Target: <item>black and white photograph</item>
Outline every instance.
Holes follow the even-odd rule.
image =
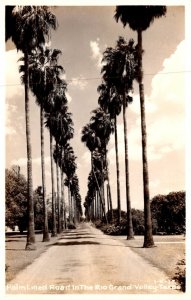
[[[3,1],[4,53],[5,134],[4,181],[4,207],[5,239],[3,247],[5,252],[4,267],[4,291],[6,297],[25,295],[80,296],[113,297],[127,299],[133,296],[188,297],[191,282],[189,261],[190,233],[187,227],[189,183],[188,176],[189,166],[186,143],[189,112],[187,105],[191,66],[187,60],[189,46],[187,24],[189,17],[189,1],[102,1],[100,2],[78,1],[35,1],[34,5],[25,1]]]

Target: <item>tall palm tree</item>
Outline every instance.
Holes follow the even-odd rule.
[[[67,143],[64,147],[64,159],[63,168],[64,172],[66,175],[65,185],[69,186],[68,187],[68,195],[69,213],[69,222],[72,223],[73,221],[73,204],[72,197],[73,195],[71,189],[72,179],[75,173],[76,169],[76,161],[75,163],[76,157],[73,150],[73,149],[69,143]]]
[[[62,160],[64,160],[64,148],[68,141],[72,138],[73,138],[74,131],[72,118],[72,114],[68,112],[68,108],[65,104],[65,98],[63,98],[63,102],[60,102],[60,108],[58,112],[57,117],[55,121],[55,126],[53,126],[54,130],[53,129],[53,134],[55,138],[56,142],[56,153],[57,159],[55,160],[56,162],[57,176],[57,187],[58,217],[58,231],[60,234],[61,230],[61,204],[59,186],[59,175],[58,177],[59,170],[58,168],[62,169]]]
[[[60,179],[59,172],[59,166],[60,152],[59,146],[57,140],[56,143],[54,150],[53,155],[55,161],[56,167],[56,174],[57,190],[57,221],[58,225],[57,227],[57,231],[60,235],[61,231],[61,211],[60,194],[60,190],[59,177]]]
[[[80,210],[81,202],[81,198],[79,192],[79,180],[77,174],[75,173],[72,178],[71,183],[71,188],[73,199],[73,214],[74,224],[76,225],[79,221],[79,217],[81,214],[81,208]]]
[[[49,241],[48,219],[47,215],[46,194],[45,171],[44,152],[44,108],[48,99],[49,95],[54,88],[55,81],[53,77],[56,77],[55,73],[59,70],[60,72],[64,71],[62,67],[57,65],[58,57],[62,52],[56,49],[52,50],[46,47],[41,46],[35,51],[33,51],[29,57],[30,66],[29,69],[30,87],[32,91],[36,97],[36,101],[40,108],[40,115],[41,147],[41,162],[42,176],[43,198],[44,225],[43,236],[43,241]]]
[[[131,29],[137,31],[138,39],[138,64],[139,68],[138,73],[138,78],[140,99],[141,119],[142,145],[143,176],[144,200],[144,207],[145,227],[144,242],[143,247],[154,247],[154,242],[152,234],[152,225],[150,205],[149,184],[148,164],[147,157],[147,137],[145,111],[144,89],[143,78],[142,55],[143,51],[142,42],[142,32],[147,29],[153,22],[155,18],[160,18],[166,14],[166,6],[116,6],[116,11],[114,17],[118,23],[119,18],[124,26],[124,27],[128,24]]]
[[[104,184],[105,180],[109,178],[108,166],[107,157],[107,147],[110,137],[111,134],[114,130],[113,122],[110,117],[110,114],[105,112],[101,107],[99,107],[91,112],[93,113],[93,114],[90,120],[90,125],[93,130],[94,130],[95,134],[99,139],[100,141],[100,145],[98,148],[101,160],[101,172],[102,176],[101,184],[103,196],[104,207],[105,207],[104,186]]]
[[[58,121],[60,113],[60,110],[64,108],[66,104],[67,100],[65,96],[66,84],[64,81],[59,78],[59,73],[58,68],[56,72],[55,85],[55,89],[49,94],[48,101],[46,101],[44,108],[46,112],[45,114],[46,120],[46,126],[47,126],[49,130],[50,140],[50,152],[51,168],[51,172],[52,194],[52,236],[56,236],[57,234],[56,223],[56,210],[55,189],[54,171],[53,158],[53,137],[57,138],[58,130]]]
[[[132,97],[129,96],[129,92],[133,90],[133,81],[136,77],[137,73],[136,47],[134,45],[134,40],[129,40],[128,44],[123,37],[119,37],[117,41],[116,46],[114,49],[110,47],[104,52],[103,61],[105,64],[102,70],[104,80],[110,85],[114,86],[118,97],[122,99],[120,103],[122,104],[123,110],[124,137],[125,155],[126,193],[127,215],[127,239],[131,239],[134,238],[132,219],[131,208],[130,194],[129,173],[128,148],[127,129],[126,110],[127,104],[132,102]]]
[[[24,82],[25,88],[25,109],[26,131],[27,155],[27,167],[28,189],[28,230],[27,237],[26,250],[30,250],[35,249],[35,237],[34,214],[33,192],[32,171],[32,151],[30,134],[29,95],[29,55],[31,51],[40,45],[45,43],[47,37],[49,37],[49,33],[50,29],[56,29],[56,18],[54,14],[52,14],[49,8],[45,6],[16,6],[12,11],[12,25],[13,29],[10,34],[13,41],[16,46],[17,50],[21,50],[24,54],[25,76]]]
[[[95,126],[92,126],[91,122],[82,128],[82,137],[81,139],[85,144],[90,151],[91,153],[91,169],[92,173],[95,178],[95,180],[99,194],[101,203],[101,207],[103,211],[105,221],[107,222],[107,218],[105,213],[104,204],[104,200],[103,191],[101,191],[101,181],[100,183],[97,176],[98,176],[98,167],[96,170],[95,165],[95,153],[97,149],[101,148],[101,138],[97,135],[95,130]],[[102,175],[101,171],[100,174]]]
[[[116,168],[117,188],[117,199],[118,219],[118,223],[120,223],[121,217],[121,206],[120,185],[120,174],[119,163],[118,146],[118,142],[117,121],[117,116],[120,114],[121,110],[121,104],[122,106],[121,98],[117,96],[116,89],[116,88],[106,81],[106,82],[102,83],[98,88],[98,92],[100,93],[100,98],[99,96],[98,102],[103,109],[110,114],[110,118],[114,121],[114,130],[115,144],[116,164]]]

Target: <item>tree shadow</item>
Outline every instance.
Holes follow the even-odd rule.
[[[6,243],[13,242],[23,242],[23,240],[16,240],[12,239],[14,240],[6,240]]]
[[[65,239],[63,240],[67,239],[69,240],[76,239],[87,239],[91,238],[90,239],[95,237],[89,236],[78,236],[76,237],[64,237],[58,240],[62,240]]]
[[[53,244],[53,246],[67,246],[82,245],[100,245],[100,244],[99,242],[85,241],[77,242],[79,241],[75,241],[71,242],[58,242]],[[49,247],[49,245],[46,246]]]
[[[143,249],[145,247],[141,246],[129,246],[125,245],[125,247],[130,248],[142,248]]]
[[[12,248],[14,249],[8,248],[4,249],[7,251],[24,251],[25,253],[26,250],[22,248],[21,249],[19,248],[16,249]]]
[[[64,236],[83,236],[81,235],[87,236],[91,235],[92,237],[92,234],[88,233],[71,233],[73,234],[69,233],[65,233],[61,235]]]

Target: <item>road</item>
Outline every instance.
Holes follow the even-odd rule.
[[[173,284],[164,272],[153,266],[129,248],[124,245],[121,241],[105,235],[99,230],[86,223],[81,223],[76,230],[65,231],[56,243],[50,247],[30,265],[23,270],[11,281],[6,285],[6,294],[153,294],[171,294],[180,293],[172,287]]]

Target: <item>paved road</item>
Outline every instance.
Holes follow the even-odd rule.
[[[120,240],[113,239],[94,228],[89,224],[84,223],[79,225],[77,229],[64,232],[59,240],[30,265],[22,271],[11,281],[6,285],[6,293],[11,294],[97,294],[148,294],[152,293],[159,294],[177,293],[179,292],[170,287],[171,283],[169,279],[165,273],[150,264],[123,244]]]

